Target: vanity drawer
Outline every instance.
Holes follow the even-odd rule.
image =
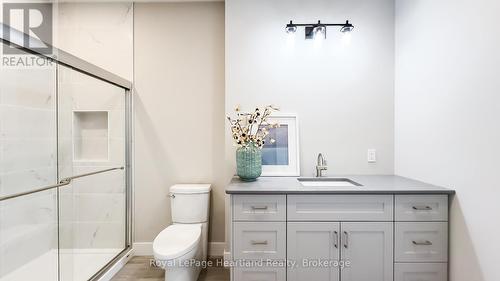
[[[396,221],[448,221],[448,195],[396,195],[395,200],[395,217]]]
[[[233,237],[234,259],[266,259],[281,260],[286,258],[286,222],[234,222],[233,229]]]
[[[286,269],[277,267],[275,268],[258,267],[252,268],[245,268],[239,267],[234,269],[234,280],[239,281],[286,281]]]
[[[447,262],[448,256],[448,226],[446,222],[397,222],[395,225],[395,258],[396,262]]]
[[[447,263],[395,263],[395,270],[394,281],[447,281],[447,270],[448,266]]]
[[[393,221],[393,195],[288,195],[287,215],[289,221]]]
[[[233,221],[286,221],[286,195],[233,195]]]

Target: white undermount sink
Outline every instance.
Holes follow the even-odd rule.
[[[297,179],[301,184],[302,186],[307,187],[358,187],[362,186],[362,185],[351,180],[347,178],[299,178]]]

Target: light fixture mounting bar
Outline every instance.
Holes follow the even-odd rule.
[[[294,23],[292,24],[298,27],[302,27],[311,26],[311,27],[319,24],[315,23],[317,24],[298,24]],[[339,24],[327,24],[321,23],[318,25],[329,26],[346,26],[346,24],[345,23]]]

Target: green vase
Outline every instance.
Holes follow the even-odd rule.
[[[243,181],[254,181],[261,175],[262,171],[262,155],[261,151],[258,147],[253,144],[249,144],[248,146],[238,148],[236,152],[237,174]]]

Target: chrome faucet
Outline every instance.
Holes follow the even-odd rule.
[[[322,172],[327,170],[327,162],[325,158],[323,157],[322,153],[319,153],[317,159],[316,173],[316,177],[321,177],[323,176]]]

